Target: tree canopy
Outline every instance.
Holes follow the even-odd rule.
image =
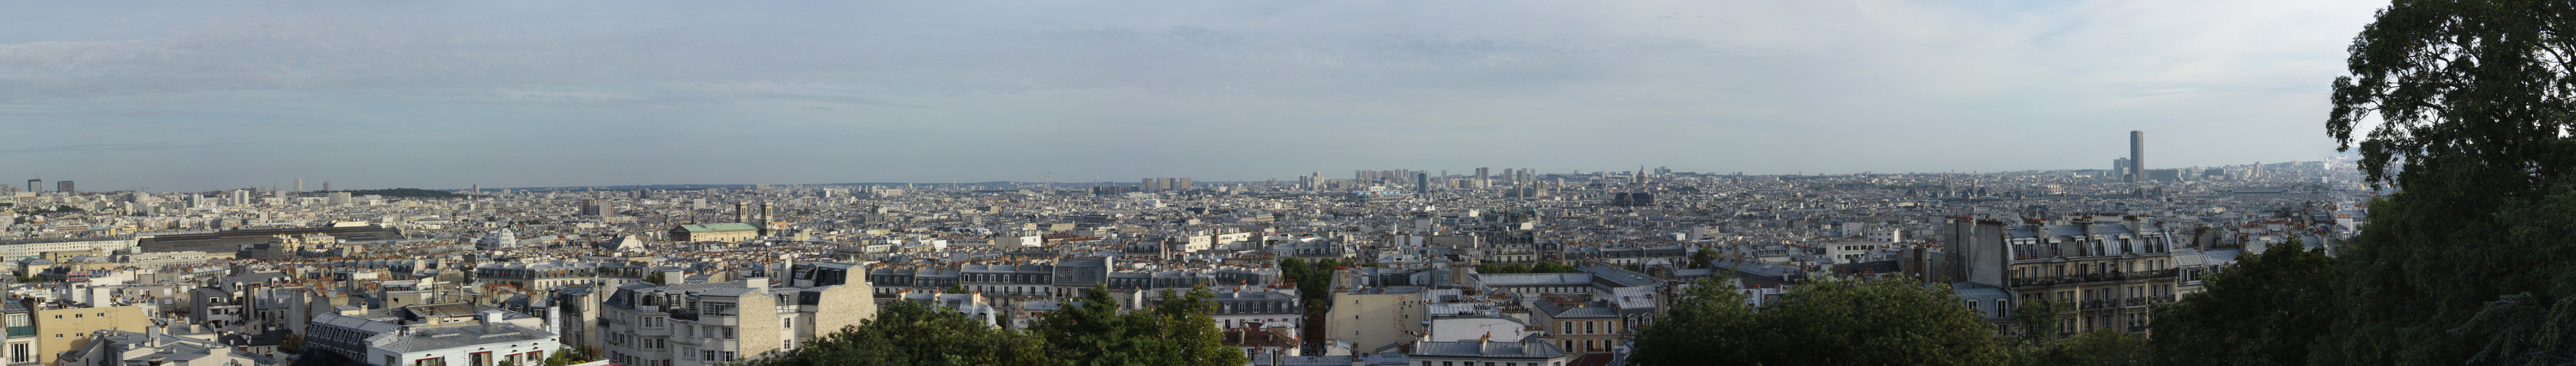
[[[2566,36],[2576,25],[2576,2],[2541,0],[2402,0],[2381,11],[2350,46],[2349,76],[2336,79],[2327,132],[2347,150],[2359,147],[2361,169],[2372,185],[2399,189],[2371,205],[2370,226],[2339,251],[2334,300],[2341,313],[2310,354],[2310,364],[2468,364],[2500,334],[2463,329],[2498,301],[2547,299],[2576,295],[2576,216],[2576,139],[2576,52],[2576,39]]]
[[[841,330],[781,354],[748,360],[741,364],[751,366],[845,365],[1058,365],[1057,353],[1049,352],[1046,342],[1028,333],[991,327],[981,321],[956,312],[910,301],[895,301],[882,308],[875,318]]]
[[[1050,314],[1032,327],[1031,332],[1048,344],[1055,355],[1074,365],[1239,365],[1249,362],[1242,352],[1222,344],[1222,336],[1212,318],[1215,310],[1214,292],[1203,285],[1184,291],[1162,290],[1161,295],[1166,300],[1149,311],[1121,312],[1105,286],[1096,285],[1060,310]]]
[[[2337,261],[2320,249],[2308,249],[2297,239],[2271,246],[2263,252],[2240,257],[2235,268],[2208,276],[2202,292],[2184,295],[2178,302],[2154,308],[2156,337],[2152,341],[2173,364],[2208,363],[2235,365],[2287,365],[2308,363],[2311,347],[2340,313],[2332,294]]]
[[[2005,363],[2009,358],[1991,325],[1973,311],[1957,303],[1955,294],[1945,285],[1927,285],[1910,280],[1848,280],[1814,279],[1803,281],[1793,290],[1757,309],[1747,304],[1730,283],[1704,278],[1677,298],[1668,314],[1637,336],[1637,352],[1630,360],[1640,365],[1695,365],[1715,363],[1765,365],[1859,364],[1962,365],[1992,365]]]

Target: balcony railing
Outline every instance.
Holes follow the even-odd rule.
[[[2015,278],[2011,280],[2013,286],[2017,287],[2026,286],[2037,286],[2060,285],[2100,282],[2170,278],[2178,275],[2178,270],[2169,269],[2165,270],[2130,272],[2113,272],[2047,277],[2029,277]]]

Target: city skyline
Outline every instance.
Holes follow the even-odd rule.
[[[1984,4],[1804,2],[1793,4],[1600,5],[1572,8],[1551,4],[1099,4],[1044,6],[956,4],[818,4],[718,6],[688,3],[400,4],[176,4],[142,9],[74,3],[22,5],[0,29],[0,72],[18,86],[0,92],[0,122],[17,135],[48,137],[1,149],[0,174],[85,181],[89,190],[188,190],[280,184],[283,177],[331,180],[346,188],[895,181],[1032,181],[1189,175],[1208,180],[1259,180],[1357,166],[1474,167],[1616,167],[1640,164],[1753,174],[2079,169],[2122,155],[2120,135],[2136,129],[2156,133],[2159,167],[2316,159],[2333,148],[2322,133],[2327,85],[2373,5],[2329,2]]]

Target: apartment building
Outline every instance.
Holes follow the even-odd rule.
[[[2030,220],[2016,225],[1993,220],[1950,219],[1951,262],[1958,264],[1949,273],[1964,281],[2008,289],[2014,302],[1998,308],[2004,314],[2014,307],[2045,299],[2068,305],[2067,311],[2060,313],[2059,330],[2014,329],[2010,332],[2044,331],[2066,336],[2095,329],[2145,333],[2151,320],[2150,305],[2172,302],[2183,294],[2198,291],[2198,281],[2183,281],[2174,254],[2175,245],[2166,230],[2151,217],[2127,216],[2123,217],[2080,217],[2055,220]]]
[[[818,283],[811,287],[772,287],[767,277],[753,277],[733,282],[670,284],[635,283],[619,287],[604,301],[600,335],[607,359],[619,364],[646,366],[696,366],[738,361],[775,351],[790,349],[841,328],[855,325],[875,315],[872,291],[863,278],[848,279],[846,266],[841,277],[850,283]],[[809,265],[792,267],[791,273],[804,273],[808,280],[836,268]]]

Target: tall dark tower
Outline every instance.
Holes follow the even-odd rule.
[[[2131,154],[2128,181],[2132,183],[2142,182],[2145,178],[2143,157],[2144,153],[2143,140],[2143,132],[2132,130],[2130,135],[2131,139]]]
[[[760,204],[761,213],[758,222],[757,234],[761,236],[768,236],[769,234],[771,223],[774,218],[774,210],[770,202],[764,201]]]
[[[1417,197],[1428,198],[1428,188],[1427,173],[1415,173]]]
[[[41,182],[41,179],[28,179],[27,182],[27,192],[38,192],[38,186]]]

